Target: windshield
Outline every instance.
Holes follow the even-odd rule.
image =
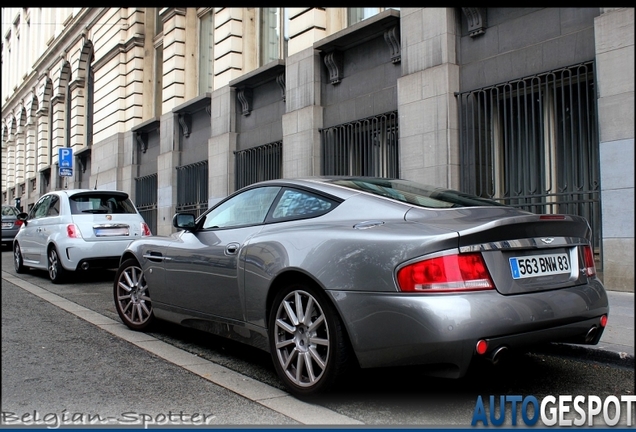
[[[331,180],[331,183],[352,189],[362,191],[389,198],[405,203],[428,208],[449,208],[483,206],[502,206],[504,205],[493,200],[483,198],[464,193],[454,190],[419,184],[411,181],[406,180],[371,178],[345,178]]]

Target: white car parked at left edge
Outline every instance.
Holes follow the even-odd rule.
[[[107,190],[74,189],[50,192],[42,196],[28,213],[20,213],[17,218],[24,222],[13,243],[14,265],[16,273],[22,273],[31,268],[47,270],[52,283],[61,283],[68,272],[93,268],[117,268],[120,256],[132,240],[151,235],[150,229],[126,193],[121,191]]]

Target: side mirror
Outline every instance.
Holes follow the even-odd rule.
[[[194,214],[186,213],[178,213],[173,216],[172,223],[174,227],[185,230],[189,231],[193,231],[196,227]]]
[[[23,225],[27,225],[28,213],[24,212],[21,212],[16,216],[18,220],[20,220],[25,224]]]

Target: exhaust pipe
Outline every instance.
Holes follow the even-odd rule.
[[[498,348],[489,356],[488,355],[488,360],[494,365],[498,364],[503,356],[508,352],[508,348],[506,346],[502,346]]]
[[[597,328],[596,326],[592,326],[585,336],[585,342],[587,343],[591,343],[595,338],[597,334]]]
[[[83,262],[81,265],[81,269],[85,271],[88,270],[89,266],[89,263],[87,262]]]

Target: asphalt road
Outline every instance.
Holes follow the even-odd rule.
[[[208,425],[256,426],[261,425],[350,425],[394,427],[470,427],[478,395],[487,400],[489,395],[532,395],[539,399],[552,395],[596,395],[603,399],[613,395],[634,395],[634,363],[606,362],[603,358],[574,357],[558,350],[514,356],[502,365],[476,364],[462,380],[449,380],[426,377],[418,367],[365,370],[354,373],[341,388],[308,401],[298,401],[283,392],[268,354],[209,335],[167,324],[144,336],[153,340],[146,345],[109,328],[123,328],[112,304],[112,283],[114,272],[97,272],[73,278],[68,284],[52,285],[44,273],[32,271],[14,280],[10,252],[2,252],[2,411],[22,415],[29,413],[90,413],[117,420],[122,425],[142,422],[141,412],[160,422],[169,413],[183,413],[191,423],[193,414],[207,415]],[[162,343],[181,354],[171,357],[149,347]],[[77,316],[82,306],[95,314],[92,324]],[[224,368],[220,372],[199,373],[203,363],[208,367]],[[197,359],[194,366],[177,360],[185,354]],[[250,396],[258,392],[245,389],[254,384],[264,396]],[[56,298],[70,300],[67,312]],[[508,410],[505,425],[509,425],[513,416]],[[623,409],[621,424],[626,425],[626,413]],[[25,287],[34,287],[31,293]]]

